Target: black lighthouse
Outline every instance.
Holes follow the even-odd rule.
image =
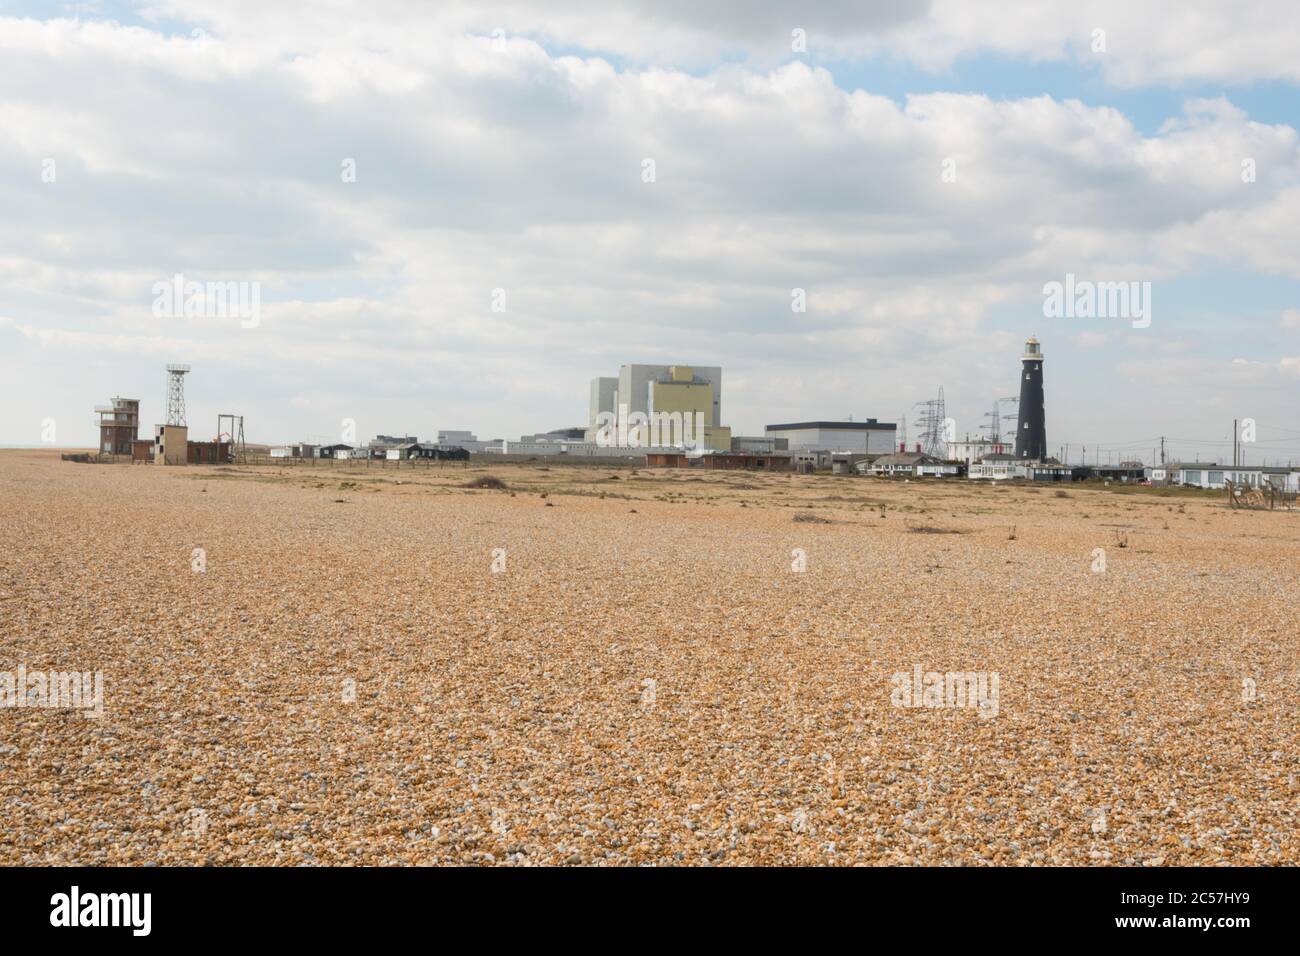
[[[1015,445],[1015,454],[1018,459],[1043,460],[1047,455],[1045,428],[1045,407],[1042,366],[1044,357],[1037,339],[1031,336],[1027,341],[1022,359],[1022,373],[1019,403],[1019,417]]]

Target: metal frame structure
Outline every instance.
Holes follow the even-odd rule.
[[[922,447],[925,454],[942,460],[947,457],[947,448],[945,435],[946,419],[946,407],[943,388],[940,386],[937,398],[916,403],[914,407],[923,409],[916,422],[922,433]]]
[[[170,364],[165,367],[168,374],[167,413],[165,423],[169,426],[187,426],[184,393],[184,377],[191,369],[190,365],[180,364]]]
[[[244,416],[227,413],[220,413],[218,417],[218,424],[216,441],[221,442],[223,434],[229,439],[231,446],[231,454],[234,461],[241,463],[245,462],[247,457],[244,430]],[[229,428],[222,427],[229,421]]]

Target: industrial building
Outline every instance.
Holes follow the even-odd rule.
[[[532,435],[521,436],[520,441],[573,441],[580,442],[586,440],[586,428],[576,426],[552,430],[544,433],[536,433]]]
[[[722,376],[720,367],[707,367],[683,364],[670,365],[626,364],[621,366],[618,377],[602,377],[591,380],[587,440],[596,441],[595,433],[600,427],[602,414],[621,418],[634,413],[648,417],[652,410],[654,383],[674,382],[697,386],[706,385],[710,386],[705,417],[705,425],[721,427],[721,396]],[[660,410],[667,410],[672,401],[665,392],[659,396]],[[681,376],[688,372],[691,376],[684,383]],[[680,370],[675,378],[673,369]],[[692,401],[692,411],[697,407]]]
[[[766,425],[765,437],[785,439],[789,451],[840,451],[867,454],[888,454],[896,449],[897,424],[879,422],[872,417],[862,422],[816,421]]]
[[[586,441],[604,447],[637,449],[644,454],[647,449],[687,448],[720,451],[731,451],[731,430],[721,425],[721,369],[717,367],[638,365],[621,366],[619,378],[594,378],[590,385],[589,423],[584,436]]]
[[[691,367],[671,366],[664,372],[650,379],[647,388],[647,423],[638,427],[635,444],[684,445],[694,440],[698,446],[706,450],[726,452],[731,448],[730,428],[719,425],[720,407],[713,382]],[[703,423],[702,435],[696,432],[695,425]]]
[[[603,414],[616,414],[618,406],[618,395],[619,377],[596,377],[590,381],[588,434],[584,437],[594,442],[599,417]]]
[[[496,439],[489,441],[480,441],[473,432],[464,430],[439,430],[436,444],[447,448],[460,447],[471,453],[502,452],[504,443],[502,439]]]
[[[681,448],[673,446],[620,446],[582,440],[552,439],[539,440],[522,439],[504,441],[502,448],[502,454],[516,456],[554,456],[574,458],[621,458],[635,460],[643,458],[650,454],[669,454],[681,452]]]
[[[501,452],[506,455],[589,457],[638,457],[647,451],[643,448],[629,449],[605,446],[584,440],[576,441],[561,439],[523,439],[503,441]]]
[[[709,413],[706,417],[706,425],[721,427],[721,397],[722,379],[721,368],[690,365],[659,365],[627,364],[620,367],[618,378],[601,377],[591,380],[589,429],[596,430],[600,413],[618,414],[620,406],[625,406],[628,413],[637,412],[648,415],[651,409],[651,383],[664,380],[674,368],[691,370],[693,379],[711,386]],[[592,434],[588,440],[595,440]]]
[[[379,434],[367,446],[369,457],[377,459],[384,459],[391,457],[388,452],[401,447],[418,443],[418,437],[412,435],[402,436],[394,436]]]
[[[95,411],[100,417],[97,423],[100,433],[99,451],[104,454],[132,456],[134,443],[138,440],[139,424],[139,400],[114,397],[110,405],[96,406]]]
[[[789,453],[789,442],[787,438],[783,438],[751,436],[733,436],[731,440],[731,451],[738,453],[764,454]]]

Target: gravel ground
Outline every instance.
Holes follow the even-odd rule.
[[[1216,496],[882,482],[869,479],[526,466],[431,470],[325,467],[170,468],[67,464],[50,452],[0,452],[0,671],[102,671],[103,716],[34,707],[0,709],[0,864],[976,864],[1189,865],[1300,863],[1300,628],[1300,514],[1230,512]],[[968,707],[895,707],[896,676],[916,669],[997,676],[996,714]],[[509,490],[470,490],[463,485],[483,473],[502,477]]]

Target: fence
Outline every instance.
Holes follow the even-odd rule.
[[[268,455],[249,454],[241,456],[238,464],[317,468],[356,468],[403,469],[412,470],[451,467],[465,467],[470,463],[466,460],[420,458],[398,459],[353,458],[337,459],[331,457],[313,458],[276,457]]]

